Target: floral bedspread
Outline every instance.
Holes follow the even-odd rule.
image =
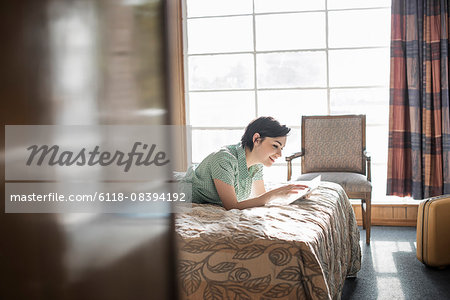
[[[345,193],[339,185],[323,181],[318,189],[313,191],[309,199],[297,201],[289,205],[276,205],[240,210],[226,210],[219,206],[193,204],[192,209],[176,215],[176,228],[178,251],[178,273],[181,299],[340,299],[346,277],[355,275],[360,270],[361,254],[359,243],[359,232],[351,205]]]

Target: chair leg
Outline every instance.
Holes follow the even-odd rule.
[[[365,200],[363,199],[361,199],[361,207],[362,221],[362,225],[363,229],[366,229],[366,209]]]
[[[371,193],[367,193],[366,196],[365,202],[366,206],[366,244],[369,245],[370,243],[371,225]]]

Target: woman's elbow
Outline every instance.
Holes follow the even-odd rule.
[[[222,204],[223,206],[226,210],[237,209],[242,209],[241,206],[237,200],[233,199],[227,199],[232,201],[222,200]]]
[[[223,207],[227,210],[238,209],[242,209],[238,206],[237,202],[236,204],[231,204],[225,205],[224,203]]]

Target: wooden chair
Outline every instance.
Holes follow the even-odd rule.
[[[366,151],[365,124],[365,115],[336,115],[332,116],[303,116],[301,129],[302,151],[286,157],[288,168],[288,175],[286,179],[290,180],[292,175],[292,160],[301,156],[301,163],[302,175],[296,180],[310,180],[319,175],[323,181],[333,182],[341,185],[347,194],[349,199],[361,199],[363,227],[366,231],[366,243],[370,245],[371,213],[371,160]]]

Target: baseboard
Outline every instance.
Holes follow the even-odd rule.
[[[372,204],[372,208],[371,213],[372,214],[371,223],[372,225],[391,226],[416,226],[417,220],[418,205],[410,204]],[[358,225],[362,225],[361,204],[352,204],[358,224]]]

